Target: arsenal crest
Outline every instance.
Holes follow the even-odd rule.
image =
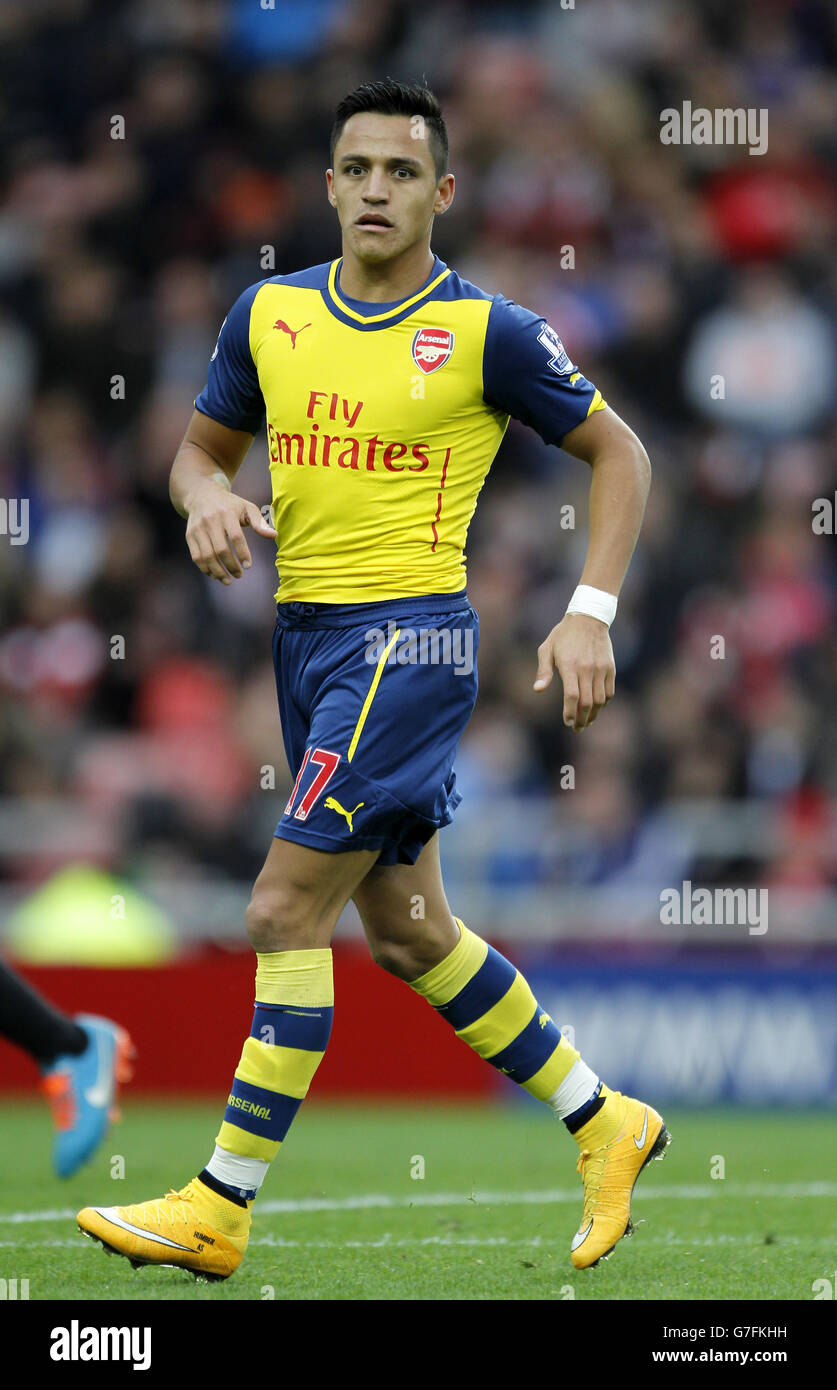
[[[419,369],[426,374],[434,372],[441,368],[451,357],[454,345],[454,332],[439,328],[422,328],[416,332],[412,342],[412,357]]]

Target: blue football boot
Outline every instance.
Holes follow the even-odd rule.
[[[88,1036],[88,1047],[78,1055],[62,1054],[44,1072],[39,1086],[51,1105],[56,1131],[53,1158],[54,1167],[58,1177],[69,1177],[91,1157],[106,1134],[110,1123],[119,1118],[116,1106],[119,1085],[129,1080],[132,1074],[131,1062],[135,1054],[130,1038],[126,1031],[110,1020],[94,1016],[79,1015],[74,1020]]]

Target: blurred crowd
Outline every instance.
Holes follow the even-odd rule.
[[[456,195],[451,213],[434,228],[433,249],[463,276],[542,313],[562,336],[570,355],[645,443],[655,472],[646,521],[613,627],[618,696],[582,736],[563,729],[559,688],[533,693],[537,646],[562,615],[584,564],[589,470],[513,421],[490,473],[468,539],[469,595],[481,618],[480,697],[457,760],[458,781],[472,809],[510,797],[566,797],[566,766],[575,772],[568,813],[588,852],[558,857],[544,873],[565,884],[607,883],[632,864],[664,809],[702,799],[769,801],[783,828],[770,855],[687,867],[768,884],[837,885],[837,553],[833,534],[837,484],[837,197],[837,30],[826,1],[606,0],[501,5],[465,0],[275,0],[5,0],[0,26],[0,494],[28,502],[28,539],[0,534],[0,800],[8,808],[36,798],[41,824],[30,850],[0,830],[0,873],[11,883],[31,881],[61,859],[58,815],[99,816],[101,859],[122,872],[251,878],[259,869],[289,788],[269,653],[275,576],[270,543],[254,541],[255,568],[227,590],[196,572],[168,496],[168,475],[225,312],[244,287],[263,277],[262,247],[275,247],[275,274],[338,256],[340,227],[324,193],[330,123],[338,100],[360,82],[386,76],[428,81],[448,120]],[[698,108],[755,108],[769,112],[768,152],[752,156],[745,145],[662,144],[659,113],[688,99]],[[235,487],[261,505],[269,499],[266,449],[257,438]],[[811,525],[816,498],[831,499],[831,530]]]

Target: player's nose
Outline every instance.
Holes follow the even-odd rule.
[[[372,170],[363,193],[364,202],[383,202],[387,200],[387,192],[384,172],[377,170]]]

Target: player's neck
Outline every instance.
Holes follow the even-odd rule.
[[[404,299],[419,290],[428,278],[433,268],[435,257],[427,243],[411,248],[386,263],[374,265],[363,263],[349,250],[344,249],[339,278],[341,291],[350,298],[370,302],[386,303]]]

